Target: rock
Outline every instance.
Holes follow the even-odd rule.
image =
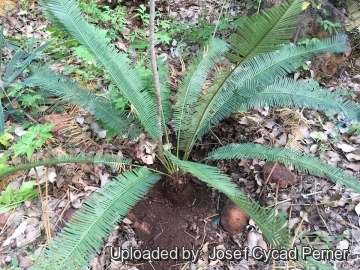
[[[287,186],[296,184],[297,182],[296,176],[284,165],[280,163],[276,163],[270,162],[272,163],[266,163],[263,168],[263,178],[266,182],[269,176],[269,183],[275,183],[280,188],[286,188]]]
[[[243,231],[244,227],[245,228],[249,221],[249,217],[247,214],[231,201],[227,199],[221,211],[221,219],[220,221],[222,228],[232,234],[237,234]]]

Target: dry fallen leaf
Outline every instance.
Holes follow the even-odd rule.
[[[301,221],[301,219],[297,217],[293,218],[291,218],[289,222],[289,228],[291,229],[297,224]]]
[[[345,155],[348,160],[351,161],[356,160],[354,161],[359,161],[360,159],[360,155],[355,154],[351,153]]]
[[[357,149],[352,146],[348,144],[344,143],[338,143],[337,146],[339,148],[343,151],[347,153],[350,152],[354,151]]]
[[[27,226],[27,221],[23,221],[15,230],[13,234],[11,236],[6,239],[2,245],[3,247],[5,246],[7,246],[12,242],[10,241],[24,234],[25,230]]]
[[[351,164],[346,164],[345,167],[354,171],[360,171],[360,164],[356,164],[350,163]]]
[[[104,187],[109,181],[110,174],[106,173],[102,173],[102,171],[99,171],[98,173],[101,183],[101,187]]]
[[[39,183],[42,184],[48,181],[52,183],[55,181],[57,175],[55,169],[56,168],[47,168],[43,166],[39,166],[34,169],[33,167],[30,171],[29,170],[28,176],[34,179],[40,178],[39,179]],[[36,173],[35,171],[36,168]]]
[[[360,203],[358,203],[355,207],[354,209],[358,216],[360,216]],[[360,220],[359,218],[358,223],[360,226]]]
[[[339,156],[339,154],[333,151],[326,151],[325,154],[326,157],[330,158],[334,158]]]
[[[154,163],[154,157],[153,159],[152,155],[145,155],[141,157],[141,159],[145,164],[150,165]]]
[[[349,241],[346,239],[341,240],[336,246],[336,249],[345,250],[347,250],[349,247]]]

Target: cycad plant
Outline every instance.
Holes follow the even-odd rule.
[[[51,41],[45,43],[35,49],[33,47],[36,40],[33,38],[29,40],[27,48],[21,48],[11,44],[6,44],[3,33],[6,21],[6,14],[2,21],[2,25],[0,31],[0,96],[6,96],[6,89],[15,83],[15,79],[26,69],[33,60],[39,57],[44,49],[49,45],[50,45]],[[0,133],[3,134],[5,130],[4,123],[4,114],[12,114],[13,117],[20,122],[22,118],[15,114],[16,111],[11,102],[7,102],[3,105],[0,97],[0,99]],[[2,69],[2,49],[4,45],[8,47],[16,50],[13,56],[7,65],[6,69]],[[7,109],[4,113],[3,107]]]
[[[295,71],[295,65],[315,54],[328,51],[340,53],[347,49],[346,38],[342,35],[324,40],[311,46],[284,45],[292,36],[302,4],[300,0],[289,0],[278,6],[245,19],[238,32],[228,43],[213,37],[198,56],[192,59],[176,93],[175,103],[171,102],[166,63],[160,60],[153,63],[159,73],[154,83],[144,81],[134,68],[126,54],[118,52],[112,45],[108,44],[97,28],[86,22],[74,0],[43,0],[41,4],[49,20],[57,27],[71,36],[88,49],[107,72],[120,92],[133,106],[136,116],[132,117],[112,107],[109,101],[82,87],[68,78],[38,66],[31,66],[31,73],[23,83],[36,85],[45,91],[64,100],[78,105],[90,112],[108,129],[122,136],[135,137],[143,130],[158,144],[157,159],[163,166],[163,172],[146,166],[132,165],[133,169],[119,175],[86,202],[67,225],[50,244],[34,266],[40,269],[74,269],[87,264],[103,243],[104,239],[116,224],[146,193],[152,186],[164,176],[174,189],[181,189],[186,183],[184,175],[190,174],[223,193],[248,214],[256,223],[270,244],[275,248],[290,248],[290,235],[285,213],[273,208],[265,209],[242,192],[229,176],[214,167],[188,160],[196,141],[209,131],[213,126],[233,112],[265,106],[301,106],[359,119],[360,109],[358,105],[323,89],[314,80],[298,81],[283,77],[288,73]],[[342,171],[324,163],[320,160],[289,149],[276,149],[251,143],[229,145],[218,148],[208,155],[207,159],[224,159],[255,158],[282,163],[321,177],[327,176],[332,180],[360,192],[358,180]],[[113,166],[120,164],[131,165],[130,160],[108,156],[89,157],[82,155],[52,159],[10,168],[0,173],[1,176],[34,166],[70,162],[88,162],[103,163]],[[225,55],[233,62],[233,69],[217,69],[217,62]],[[176,134],[174,149],[165,150],[164,145],[170,142],[169,134]]]

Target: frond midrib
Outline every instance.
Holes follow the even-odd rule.
[[[290,56],[280,62],[288,61],[292,58],[296,58],[300,57],[305,54],[312,55],[319,51],[319,49],[315,46],[308,50],[304,51],[300,51],[296,54],[291,54],[291,56]],[[267,66],[267,68],[265,69],[261,69],[257,72],[259,73],[254,73],[252,76],[253,79],[256,79],[257,76],[262,73],[266,73],[266,71],[272,69],[274,66],[279,65],[279,62],[273,61],[275,62],[271,65]],[[336,46],[338,45],[334,44],[331,44],[330,42],[330,45],[322,48],[320,52],[329,51],[333,51],[328,49],[329,48]],[[276,51],[272,53],[271,54],[279,53],[281,51]],[[345,37],[344,35],[339,35],[338,37],[344,36]],[[292,45],[288,45],[284,47],[287,48],[285,47],[290,46]]]
[[[329,107],[334,107],[334,104],[329,101],[322,99],[313,95],[307,95],[305,94],[309,92],[301,93],[301,91],[296,91],[298,92],[292,92],[291,95],[294,96],[298,96],[302,99],[311,98],[319,103],[323,104],[325,103],[329,104]],[[256,95],[265,96],[272,96],[275,94],[271,92],[261,91],[263,92],[255,93],[253,97],[256,98]],[[338,102],[340,103],[336,103],[336,107],[339,107],[342,112],[345,113],[347,112],[347,108],[346,108],[341,104],[345,104],[347,103],[342,103]],[[276,92],[276,96],[280,96],[282,95],[286,96],[290,94],[289,93],[283,92]]]
[[[192,148],[198,135],[198,133],[201,129],[201,124],[205,118],[206,114],[207,116],[208,109],[217,97],[217,95],[220,89],[222,89],[225,84],[226,84],[228,79],[234,74],[232,73],[236,70],[233,70],[233,71],[229,73],[223,81],[217,88],[214,92],[209,100],[208,105],[205,110],[202,111],[200,115],[200,121],[196,122],[198,123],[195,130],[194,131],[191,135],[190,140],[189,139],[184,152],[190,154],[191,148]],[[188,155],[186,155],[185,157],[187,160]],[[201,102],[204,102],[204,100],[201,100]]]
[[[266,157],[265,160],[276,162],[283,162],[287,164],[291,164],[295,167],[300,167],[299,164],[302,164],[301,169],[320,177],[324,177],[326,175],[336,183],[341,183],[346,186],[351,188],[355,191],[360,193],[360,184],[357,179],[347,174],[338,168],[324,163],[322,160],[315,157],[307,156],[299,152],[285,148],[269,148],[271,147],[250,143],[245,143],[241,144],[230,144],[215,150],[208,155],[207,159],[237,159],[242,157],[253,158],[257,158]],[[349,179],[348,181],[344,180],[344,175]],[[245,152],[247,147],[252,151]],[[231,148],[236,149],[235,152],[231,152]],[[300,160],[302,156],[307,158],[306,159]],[[286,153],[288,150],[292,155]],[[274,151],[278,151],[280,153],[274,153]],[[319,169],[319,162],[321,163]],[[320,174],[316,173],[320,171]]]
[[[110,163],[105,159],[110,158],[114,158],[114,156],[108,155],[89,157],[86,156],[82,154],[81,154],[77,156],[67,156],[47,159],[47,160],[32,162],[31,163],[18,165],[14,167],[11,167],[5,170],[0,172],[0,178],[14,173],[18,171],[28,170],[29,169],[40,166],[46,166],[59,164],[74,163],[103,163],[109,165]],[[126,158],[119,158],[124,162],[120,162],[125,165],[129,165],[132,163]],[[120,163],[115,161],[111,163]]]

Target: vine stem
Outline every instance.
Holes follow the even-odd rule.
[[[162,125],[162,106],[160,90],[160,85],[159,78],[156,61],[155,46],[154,30],[155,28],[155,0],[150,0],[150,10],[149,27],[150,49],[151,62],[154,82],[155,89],[155,93],[157,104],[157,118],[159,129],[161,129]],[[161,131],[158,136],[158,151],[159,157],[160,159],[164,160],[164,152]]]

